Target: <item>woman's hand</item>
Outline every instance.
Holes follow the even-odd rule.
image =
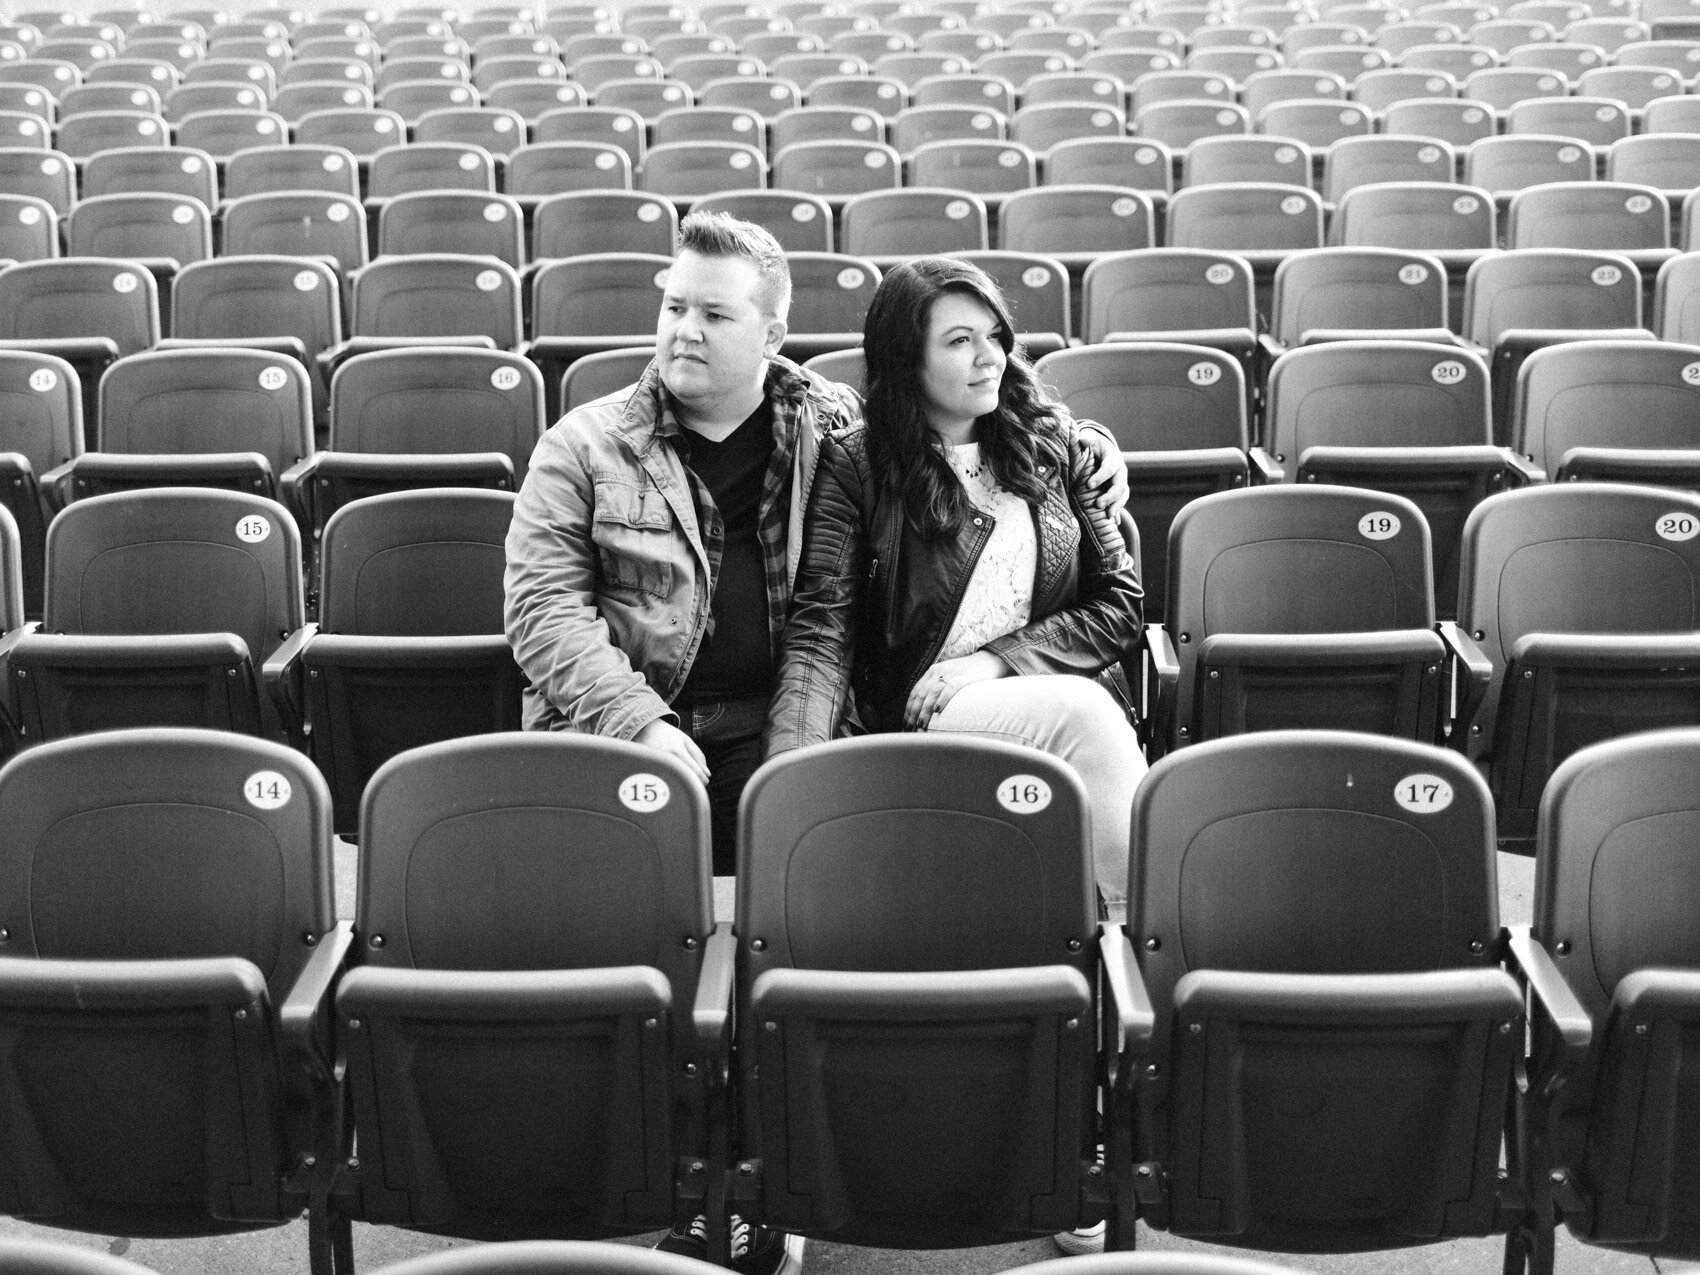
[[[905,725],[911,729],[925,729],[961,688],[971,683],[1001,678],[1011,674],[1009,666],[997,656],[981,649],[968,655],[937,662],[924,673],[911,691],[905,709]]]

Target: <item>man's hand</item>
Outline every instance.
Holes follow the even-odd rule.
[[[1099,463],[1088,481],[1092,490],[1090,504],[1116,517],[1127,503],[1129,492],[1126,460],[1117,443],[1101,427],[1083,426],[1079,431],[1079,441],[1097,455]]]
[[[658,718],[645,725],[633,738],[635,742],[673,757],[685,765],[705,785],[708,781],[710,772],[703,753],[695,742],[681,730],[662,719]]]
[[[962,687],[974,682],[1001,678],[1011,674],[1009,666],[997,656],[982,649],[965,656],[939,661],[924,673],[911,692],[905,708],[905,724],[911,729],[926,729],[936,714],[942,710]]]

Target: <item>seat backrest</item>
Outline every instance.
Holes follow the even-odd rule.
[[[425,112],[412,125],[414,143],[458,143],[478,146],[494,155],[507,155],[526,141],[527,129],[525,118],[514,111],[492,106],[456,106]]]
[[[1700,757],[1700,731],[1687,729],[1655,732],[1612,740],[1573,754],[1554,771],[1546,791],[1538,834],[1532,922],[1534,936],[1561,954],[1565,979],[1599,1029],[1621,980],[1641,969],[1694,969],[1700,966],[1700,938],[1691,922],[1696,901],[1695,831],[1700,815],[1694,787]]]
[[[1431,136],[1448,142],[1457,147],[1465,147],[1477,140],[1493,136],[1497,126],[1495,112],[1489,103],[1447,96],[1434,98],[1408,98],[1392,102],[1383,112],[1383,130],[1389,133]]]
[[[86,197],[78,202],[67,220],[68,248],[74,257],[164,258],[183,264],[212,256],[211,213],[199,199],[174,195],[143,193],[121,193]]]
[[[766,185],[766,162],[760,151],[747,144],[728,142],[678,142],[652,146],[647,152],[636,176],[638,189],[677,197],[700,196],[728,189],[760,189]]]
[[[95,496],[73,502],[49,525],[43,627],[48,632],[99,635],[233,633],[246,642],[256,665],[304,623],[300,535],[293,517],[277,502],[246,493],[198,488],[156,488]]]
[[[1334,240],[1342,246],[1392,248],[1439,251],[1448,250],[1490,249],[1496,246],[1496,209],[1491,193],[1478,186],[1457,186],[1447,182],[1380,182],[1345,190],[1337,206],[1332,232]]]
[[[539,260],[607,252],[639,252],[670,256],[676,247],[678,215],[671,200],[651,194],[626,190],[578,190],[546,197],[537,204],[533,216],[533,255]]]
[[[12,261],[39,260],[58,256],[60,222],[51,205],[44,200],[29,196],[5,194],[0,196],[0,259]]]
[[[289,139],[289,124],[282,116],[268,111],[216,110],[194,112],[182,118],[176,125],[175,135],[177,144],[202,149],[220,161],[227,160],[238,151],[252,147],[285,144]]]
[[[117,344],[121,356],[152,347],[160,335],[157,287],[151,272],[134,263],[93,258],[63,258],[17,264],[0,272],[0,337],[16,339],[108,336]]]
[[[1182,182],[1185,187],[1233,182],[1273,182],[1287,184],[1308,184],[1311,165],[1310,148],[1303,142],[1281,136],[1222,135],[1200,138],[1187,147],[1183,163]]]
[[[818,252],[793,252],[787,254],[793,285],[789,330],[792,334],[861,333],[866,312],[880,281],[880,272],[873,262],[836,253]]]
[[[492,256],[517,269],[525,261],[524,216],[517,203],[509,197],[480,191],[431,189],[396,195],[384,205],[379,216],[379,253],[384,255],[461,254]]]
[[[512,266],[494,257],[461,253],[423,253],[381,257],[355,274],[350,329],[356,335],[421,337],[481,335],[490,337],[500,349],[513,349],[522,335],[520,281]]]
[[[1145,341],[1084,345],[1048,354],[1035,367],[1042,382],[1051,388],[1077,418],[1094,420],[1108,428],[1123,452],[1229,447],[1244,451],[1249,445],[1244,375],[1237,359],[1221,351],[1193,345]]]
[[[358,163],[354,155],[343,147],[294,144],[253,147],[235,152],[226,162],[223,195],[231,200],[258,193],[288,191],[321,191],[357,198],[360,194]]]
[[[1649,132],[1618,140],[1608,149],[1606,175],[1607,181],[1635,183],[1664,190],[1686,192],[1700,185],[1700,138],[1686,134],[1662,134]]]
[[[377,108],[337,108],[310,112],[297,121],[294,131],[296,141],[322,145],[335,145],[346,149],[360,159],[367,159],[383,148],[406,140],[406,123],[398,113]]]
[[[1508,328],[1635,328],[1641,325],[1641,289],[1639,273],[1628,258],[1607,253],[1567,249],[1528,249],[1485,256],[1472,263],[1466,278],[1463,332],[1474,344],[1490,348]]]
[[[478,970],[553,970],[636,965],[657,968],[672,981],[677,1017],[690,1021],[677,998],[693,991],[703,945],[713,928],[707,801],[702,789],[674,760],[625,742],[579,735],[519,732],[436,743],[393,758],[375,774],[362,801],[358,924],[364,934],[384,934],[386,942],[372,946],[365,963],[382,967]]]
[[[96,153],[84,163],[82,177],[82,197],[134,192],[169,193],[196,199],[209,208],[216,206],[218,199],[217,172],[212,156],[192,148],[160,146],[127,148]]]
[[[1102,341],[1108,333],[1122,331],[1152,332],[1232,328],[1257,329],[1251,269],[1244,259],[1227,253],[1198,249],[1166,248],[1105,255],[1088,266],[1083,283],[1083,338],[1089,343]]]
[[[1182,189],[1171,199],[1168,211],[1168,241],[1172,246],[1215,249],[1224,251],[1316,248],[1323,246],[1323,211],[1320,198],[1307,186],[1248,182]]]
[[[0,351],[0,451],[23,455],[37,476],[83,452],[84,444],[82,401],[77,373],[69,363],[52,355],[23,350]]]
[[[943,140],[920,145],[909,157],[910,176],[914,185],[970,191],[982,195],[996,195],[1031,187],[1036,182],[1037,158],[1027,147],[1012,142]]]
[[[1084,840],[1084,793],[1072,771],[1046,754],[990,740],[901,734],[871,736],[789,753],[763,767],[745,793],[738,876],[738,932],[752,941],[746,987],[768,969],[797,968],[894,972],[987,969],[1069,964],[1090,976],[1089,937],[1094,926],[1091,867]]]
[[[1291,254],[1276,268],[1270,330],[1277,341],[1289,347],[1298,343],[1306,332],[1315,329],[1440,329],[1447,325],[1447,273],[1441,260],[1423,253],[1372,247],[1335,247]]]
[[[25,621],[24,571],[21,534],[17,523],[4,504],[0,504],[0,634],[9,633],[19,628]]]
[[[652,339],[671,257],[629,253],[604,253],[548,262],[538,269],[532,279],[532,321],[534,336],[622,336]]]
[[[156,728],[95,733],[39,744],[0,770],[0,814],[9,832],[0,848],[0,908],[14,955],[99,960],[150,960],[220,956],[244,957],[258,967],[279,1004],[334,923],[330,798],[323,779],[305,755],[279,744],[226,731]]]
[[[1688,252],[1671,258],[1661,265],[1657,278],[1654,303],[1655,313],[1652,326],[1662,340],[1700,345],[1700,253]]]
[[[879,190],[857,195],[847,201],[842,211],[842,250],[854,256],[911,255],[989,248],[986,206],[973,194],[953,190],[908,187],[897,190]]]
[[[544,425],[542,376],[534,364],[512,353],[458,347],[425,347],[380,351],[351,357],[338,367],[331,382],[330,446],[338,451],[419,454],[499,451],[511,457],[516,484],[523,478]]]
[[[1478,505],[1465,524],[1460,572],[1458,619],[1493,663],[1493,679],[1479,713],[1471,750],[1484,752],[1491,747],[1501,683],[1517,642],[1527,634],[1691,633],[1700,628],[1700,499],[1686,492],[1614,483],[1594,482],[1543,485],[1492,495]]]
[[[1303,974],[1404,973],[1442,969],[1494,969],[1498,923],[1493,807],[1485,782],[1459,754],[1409,740],[1336,731],[1267,731],[1207,741],[1168,755],[1154,765],[1135,795],[1131,835],[1129,930],[1158,1019],[1158,1040],[1168,1043],[1176,985],[1192,970]]]
[[[1696,445],[1693,423],[1700,408],[1700,346],[1661,341],[1584,341],[1563,343],[1532,352],[1519,371],[1513,414],[1514,446],[1548,474],[1555,476],[1566,453],[1573,447],[1648,448],[1687,449]]]
[[[1323,195],[1326,201],[1336,203],[1351,188],[1372,183],[1393,181],[1452,182],[1454,177],[1454,154],[1450,146],[1435,139],[1412,135],[1379,134],[1371,136],[1342,137],[1327,149],[1324,167]]]
[[[247,255],[220,257],[186,266],[173,280],[172,337],[202,339],[298,336],[310,360],[343,337],[340,291],[335,273],[324,263],[283,256]]]
[[[512,492],[446,488],[389,492],[341,505],[327,522],[323,536],[319,618],[321,632],[381,636],[449,636],[502,633],[504,546],[514,499]]]
[[[170,454],[257,452],[266,458],[275,477],[313,451],[312,394],[306,369],[293,358],[254,350],[179,349],[147,351],[121,358],[107,369],[100,382],[100,450],[119,453]]]
[[[1150,198],[1121,186],[1079,185],[1052,185],[1016,192],[1002,202],[998,220],[999,246],[1005,250],[1059,254],[1117,252],[1153,247],[1155,217]]]
[[[1579,139],[1590,145],[1604,146],[1631,133],[1631,114],[1622,102],[1615,99],[1587,97],[1525,99],[1512,105],[1506,115],[1507,134],[1557,134]]]
[[[417,142],[389,147],[376,153],[370,162],[367,191],[371,197],[384,198],[414,191],[452,189],[495,193],[495,169],[492,155],[479,147],[455,142]]]
[[[1292,472],[1310,447],[1416,447],[1485,446],[1491,442],[1490,381],[1487,364],[1475,352],[1416,341],[1353,340],[1323,343],[1291,349],[1277,359],[1269,374],[1265,435],[1274,459]]]
[[[0,149],[0,183],[8,193],[44,198],[61,218],[68,213],[75,199],[76,172],[73,160],[61,152],[46,151],[37,147],[7,146]]]
[[[1669,248],[1669,210],[1664,194],[1655,188],[1616,182],[1581,181],[1548,183],[1519,190],[1511,200],[1506,231],[1509,248],[1581,248],[1627,251]]]
[[[254,254],[332,258],[344,275],[365,266],[368,258],[367,222],[363,205],[352,196],[315,192],[275,191],[258,193],[231,200],[223,212],[223,250],[225,255],[250,255]]]

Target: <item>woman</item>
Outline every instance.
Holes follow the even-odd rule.
[[[1134,733],[1115,700],[1092,676],[1129,654],[1139,638],[1142,596],[1136,568],[1111,517],[1087,503],[1092,456],[1074,445],[1075,428],[1064,407],[1046,400],[1014,345],[1012,321],[997,287],[982,270],[958,259],[920,258],[894,268],[882,281],[865,320],[866,425],[827,438],[822,449],[768,732],[769,756],[841,734],[853,690],[859,723],[868,731],[924,730],[982,735],[1038,747],[1069,762],[1080,774],[1091,804],[1096,880],[1112,917],[1125,912],[1128,828],[1133,790],[1146,767]]]

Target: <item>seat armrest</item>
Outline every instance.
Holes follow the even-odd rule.
[[[1507,944],[1514,972],[1519,974],[1533,996],[1533,1001],[1552,1023],[1567,1050],[1581,1052],[1591,1045],[1593,1025],[1588,1013],[1570,988],[1544,945],[1533,939],[1530,926],[1521,925],[1506,928]]]
[[[17,708],[12,700],[9,673],[10,656],[13,649],[24,637],[37,633],[40,628],[40,621],[27,621],[14,630],[0,634],[0,715],[4,715],[7,723],[16,733],[20,723]]]
[[[729,924],[722,922],[710,934],[705,947],[692,1014],[698,1047],[706,1054],[715,1057],[723,1055],[729,1043],[728,1030],[736,949],[736,939]]]
[[[294,746],[305,748],[304,698],[300,689],[302,663],[301,658],[308,644],[318,632],[318,623],[311,621],[291,634],[272,653],[262,664],[262,679],[265,691],[276,708]]]
[[[70,482],[78,457],[72,457],[40,475],[38,479],[38,489],[46,498],[54,513],[61,512],[69,501]]]
[[[1114,1020],[1110,1027],[1110,1041],[1118,1058],[1145,1054],[1154,1032],[1155,1014],[1129,939],[1122,924],[1105,922],[1100,928],[1100,950],[1106,985],[1110,992]]]
[[[1456,710],[1451,737],[1453,746],[1462,748],[1467,739],[1469,726],[1473,723],[1491,681],[1493,670],[1491,661],[1471,637],[1453,620],[1437,622],[1436,630],[1447,648],[1448,658],[1454,671],[1456,694]]]
[[[1678,486],[1700,485],[1700,455],[1693,449],[1578,447],[1565,450],[1559,462],[1557,479],[1600,480]]]
[[[277,479],[278,498],[293,514],[305,540],[310,534],[312,523],[307,493],[321,453],[314,452],[287,468]]]
[[[1505,473],[1512,486],[1525,486],[1542,484],[1549,481],[1548,475],[1527,457],[1511,448],[1503,448]]]
[[[1172,733],[1180,670],[1175,650],[1166,629],[1158,622],[1145,625],[1144,646],[1149,661],[1145,699],[1150,713],[1151,727],[1146,743],[1149,760],[1154,761],[1168,750]],[[1155,687],[1149,684],[1154,677]]]
[[[1283,467],[1261,446],[1253,446],[1247,451],[1251,464],[1251,480],[1253,485],[1264,485],[1277,484],[1284,481],[1286,475]]]
[[[323,934],[279,1010],[280,1039],[284,1047],[306,1061],[315,1074],[329,1076],[333,1070],[334,1052],[330,1046],[328,1031],[333,984],[347,963],[354,936],[351,921],[342,920]]]

